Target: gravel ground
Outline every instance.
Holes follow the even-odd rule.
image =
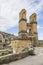
[[[2,64],[5,65],[43,65],[43,48],[41,47],[36,48],[38,47],[36,47],[34,52],[35,52],[36,55],[34,56],[29,56],[23,59],[13,62],[12,62],[8,64]]]

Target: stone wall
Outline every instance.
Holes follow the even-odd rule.
[[[13,51],[18,52],[20,52],[24,49],[28,47],[29,48],[33,47],[32,46],[32,42],[29,40],[14,40],[13,42],[12,40],[11,46],[13,49]]]
[[[25,52],[24,52],[17,54],[11,54],[0,57],[0,64],[9,63],[9,62],[18,60],[23,58],[29,55],[29,51]],[[33,51],[32,52],[33,54]]]

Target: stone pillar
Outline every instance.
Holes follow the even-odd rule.
[[[20,18],[19,23],[19,34],[21,37],[21,34],[26,33],[27,33],[27,24],[26,15],[26,11],[27,10],[23,9],[22,10],[19,14],[19,20]]]
[[[34,41],[35,47],[38,43],[38,38],[37,27],[37,22],[36,17],[37,19],[36,15],[37,17],[36,13],[33,13],[30,17],[30,18],[31,30],[32,34],[35,36]]]

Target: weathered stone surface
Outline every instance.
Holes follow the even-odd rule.
[[[0,64],[9,63],[9,62],[18,60],[28,56],[29,55],[29,51],[25,52],[24,52],[17,54],[11,54],[0,57]],[[33,52],[33,50],[31,51]],[[33,54],[34,54],[35,53],[33,53]]]
[[[8,64],[2,64],[5,65],[43,65],[43,47],[36,47],[34,52],[35,52],[36,55],[34,56],[29,56],[16,62],[12,62]]]

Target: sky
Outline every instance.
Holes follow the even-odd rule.
[[[27,22],[29,22],[29,18],[31,14],[36,13],[37,15],[37,24],[38,22],[37,26],[38,34],[38,39],[43,40],[43,0],[0,0],[0,31],[2,31],[16,35],[18,35],[18,27],[19,17],[19,13],[22,9],[26,9],[27,13]]]

